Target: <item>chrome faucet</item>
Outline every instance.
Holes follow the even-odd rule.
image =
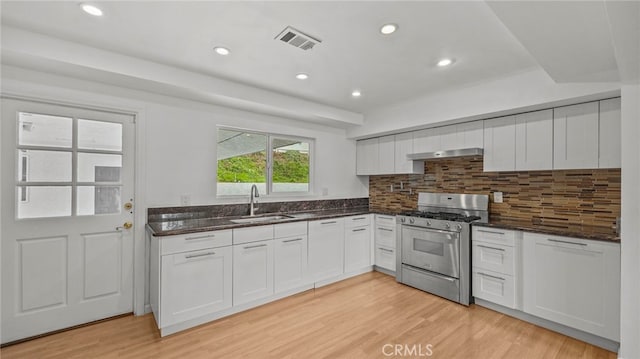
[[[251,188],[250,195],[250,216],[254,216],[255,215],[254,211],[258,209],[255,205],[257,203],[256,198],[259,197],[259,193],[256,184],[253,184]]]

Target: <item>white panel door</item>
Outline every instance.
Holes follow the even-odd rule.
[[[463,143],[463,148],[484,148],[483,121],[473,121],[456,125],[458,137],[462,139],[459,142]]]
[[[599,125],[599,106],[598,101],[575,105],[562,107],[554,109],[554,159],[553,163],[554,169],[586,169],[598,167]]]
[[[2,99],[2,106],[2,331],[2,344],[13,341],[129,312],[133,310],[133,228],[124,229],[124,223],[132,224],[134,210],[124,204],[133,203],[134,125],[133,116],[25,101]]]
[[[394,173],[399,174],[409,174],[411,173],[420,174],[424,173],[424,163],[421,161],[414,161],[407,159],[407,155],[414,153],[413,142],[413,132],[408,132],[395,135],[395,169]]]
[[[238,305],[269,296],[274,293],[274,240],[267,240],[258,242],[236,245],[233,246],[233,306]]]
[[[378,157],[379,161],[377,170],[374,174],[393,174],[395,171],[395,137],[393,134],[388,136],[380,137],[378,140]]]
[[[600,101],[599,126],[599,168],[621,168],[621,98],[614,98]]]
[[[414,150],[416,153],[431,152],[442,150],[441,139],[441,128],[431,128],[414,132]]]
[[[370,226],[360,226],[362,227],[345,228],[344,249],[344,271],[347,273],[355,271],[371,266],[371,253],[370,249],[371,241],[371,230]]]
[[[344,273],[344,218],[337,218],[318,221],[309,221],[308,234],[308,253],[310,276],[315,282],[338,276]]]
[[[287,238],[280,238],[275,240],[274,259],[275,259],[274,270],[275,292],[277,293],[296,288],[309,283],[308,274],[308,242],[306,234]]]
[[[515,116],[508,116],[506,117],[498,118],[484,121],[484,172],[497,171],[515,171]]]
[[[445,126],[438,129],[440,134],[440,148],[437,150],[451,150],[464,148],[464,135],[459,135],[457,128],[457,125],[452,125],[448,126]]]
[[[356,143],[356,175],[368,175],[375,174],[377,170],[378,159],[378,138],[370,138],[372,139],[358,140]]]
[[[515,169],[519,171],[524,170],[551,170],[553,167],[553,110],[549,109],[516,115],[516,156]]]

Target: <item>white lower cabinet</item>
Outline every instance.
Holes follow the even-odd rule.
[[[619,341],[620,299],[620,248],[618,243],[610,243],[572,238],[528,233],[524,233],[523,270],[524,280],[524,311],[530,314],[609,339],[615,341]]]
[[[186,235],[168,236],[151,239],[150,258],[150,304],[159,328],[164,328],[224,310],[232,307],[232,235],[231,230],[225,230]]]
[[[308,260],[307,258],[308,246],[307,234],[303,235],[285,238],[280,238],[275,240],[274,255],[275,262],[274,269],[275,292],[277,293],[296,288],[309,283],[308,274]]]
[[[169,325],[232,307],[232,280],[231,276],[232,262],[232,253],[231,246],[162,256],[161,282],[163,283],[161,294],[162,299],[161,310],[163,314],[163,326]]]
[[[375,250],[375,262],[376,266],[391,271],[395,272],[396,268],[396,257],[395,248],[392,248],[376,245]]]
[[[311,276],[314,281],[320,281],[341,275],[344,271],[344,218],[331,219],[315,221],[310,221],[308,229],[309,251],[309,267]]]
[[[274,293],[274,240],[267,240],[237,245],[233,245],[233,304],[237,305],[249,302],[269,296]]]
[[[520,240],[516,239],[516,232],[507,230],[482,227],[473,227],[472,234],[472,292],[474,297],[495,303],[513,309],[521,309],[519,303],[518,277],[520,264],[517,255],[520,250]]]
[[[371,234],[370,224],[365,226],[353,227],[345,229],[344,242],[344,272],[348,273],[364,269],[371,266],[371,256],[370,252]]]

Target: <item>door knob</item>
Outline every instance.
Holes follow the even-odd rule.
[[[124,204],[124,209],[127,210],[131,210],[133,206],[131,202],[128,202]]]
[[[132,228],[133,224],[132,222],[128,221],[121,226],[117,227],[116,226],[116,230],[128,229]]]

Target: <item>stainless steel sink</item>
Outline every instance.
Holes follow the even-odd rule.
[[[231,222],[239,224],[254,223],[260,222],[275,221],[294,218],[293,217],[285,215],[266,215],[264,216],[249,217],[245,218],[235,219],[230,220]]]

